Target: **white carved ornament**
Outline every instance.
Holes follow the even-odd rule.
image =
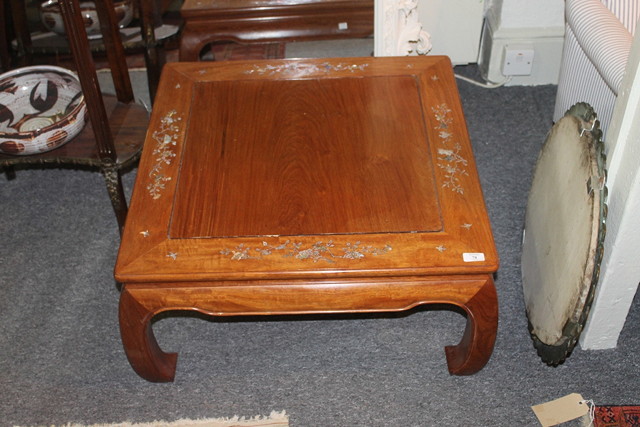
[[[376,29],[376,37],[382,37],[382,41],[376,41],[376,56],[400,56],[424,54],[428,53],[432,47],[429,34],[423,30],[419,20],[418,7],[418,0],[376,0],[378,7],[377,9],[382,12],[382,19],[376,19],[376,25],[383,27]]]

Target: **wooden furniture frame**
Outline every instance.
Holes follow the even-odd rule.
[[[136,373],[151,381],[173,381],[177,354],[162,352],[154,337],[150,321],[158,313],[177,310],[196,311],[213,316],[401,311],[431,303],[456,305],[467,313],[467,327],[459,344],[445,348],[451,374],[474,374],[486,364],[494,347],[499,311],[493,277],[499,263],[450,62],[447,57],[402,57],[317,60],[237,61],[167,64],[161,81],[114,274],[123,285],[120,303],[120,330],[126,354]]]
[[[10,47],[10,37],[15,34],[18,54],[17,62],[16,66],[23,66],[31,63],[31,40],[27,22],[27,16],[25,8],[24,0],[8,0],[1,3],[0,8],[0,24],[3,28],[0,28],[0,58],[3,71],[6,71],[12,68],[14,60]]]
[[[18,165],[59,165],[84,166],[98,169],[103,173],[114,211],[121,231],[127,214],[127,204],[120,176],[120,171],[132,165],[139,158],[148,122],[148,113],[145,107],[135,103],[124,52],[113,7],[112,0],[96,1],[105,46],[117,96],[103,96],[98,83],[96,71],[79,7],[79,0],[59,0],[71,50],[73,55],[87,107],[90,122],[76,138],[61,147],[48,152],[27,156],[17,156],[0,154],[0,167],[12,167]]]
[[[372,0],[299,0],[295,2],[284,2],[277,0],[185,0],[181,9],[181,13],[184,23],[180,46],[179,57],[180,61],[198,61],[202,50],[207,45],[216,41],[233,41],[244,43],[310,40],[335,38],[366,37],[373,34],[373,17],[374,5]]]
[[[11,57],[9,49],[9,31],[7,27],[8,25],[6,17],[8,8],[4,1],[0,3],[0,70],[4,71],[6,69],[10,68]]]
[[[10,47],[10,34],[5,25],[0,30],[0,57],[2,68],[7,70],[16,66],[32,65],[34,55],[50,53],[61,54],[75,54],[71,45],[68,41],[68,37],[56,36],[52,33],[53,39],[47,38],[50,45],[48,49],[34,43],[32,36],[42,36],[40,32],[32,33],[27,20],[27,14],[24,0],[7,0],[0,7],[2,22],[10,17],[15,35],[15,47],[17,52],[13,56]],[[150,95],[152,102],[155,95],[162,68],[166,62],[163,44],[175,38],[176,33],[160,39],[156,37],[156,30],[161,24],[161,18],[155,0],[133,0],[136,8],[139,12],[140,34],[140,41],[122,40],[121,36],[118,40],[127,51],[140,50],[144,52]],[[89,41],[90,48],[93,53],[105,55],[113,46],[104,38],[101,40],[93,40]],[[113,5],[113,0],[109,3]]]

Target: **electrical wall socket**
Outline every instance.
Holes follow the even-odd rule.
[[[505,76],[518,76],[531,75],[533,66],[534,54],[534,50],[532,46],[528,45],[512,45],[504,47],[504,52],[502,70],[502,74]]]

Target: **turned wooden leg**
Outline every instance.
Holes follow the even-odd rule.
[[[460,306],[467,312],[467,321],[464,334],[459,344],[455,346],[449,346],[445,348],[449,372],[455,375],[470,375],[476,373],[486,365],[492,353],[496,337],[498,322],[498,305],[497,296],[493,280],[490,276],[484,286],[468,301]]]
[[[9,48],[10,44],[10,40],[8,28],[8,20],[7,15],[9,11],[9,6],[3,0],[0,4],[0,68],[2,72],[7,71],[11,68],[11,56]]]
[[[4,166],[4,168],[1,168],[0,171],[5,173],[7,180],[12,180],[16,178],[16,175],[14,167],[11,165],[7,165],[9,166]]]
[[[120,173],[117,165],[112,161],[104,160],[101,166],[101,168],[112,205],[118,223],[120,235],[122,235],[128,210]]]
[[[174,380],[177,358],[177,353],[164,353],[158,345],[153,333],[150,322],[155,313],[141,305],[127,290],[125,285],[120,297],[119,315],[120,331],[123,344],[129,362],[136,373],[146,380],[153,382],[169,382]]]

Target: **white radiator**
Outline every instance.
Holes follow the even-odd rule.
[[[593,106],[600,119],[602,131],[606,135],[628,58],[637,21],[640,16],[640,2],[636,0],[566,0],[566,32],[554,116],[554,120],[561,118],[569,107],[578,102],[587,102]]]

